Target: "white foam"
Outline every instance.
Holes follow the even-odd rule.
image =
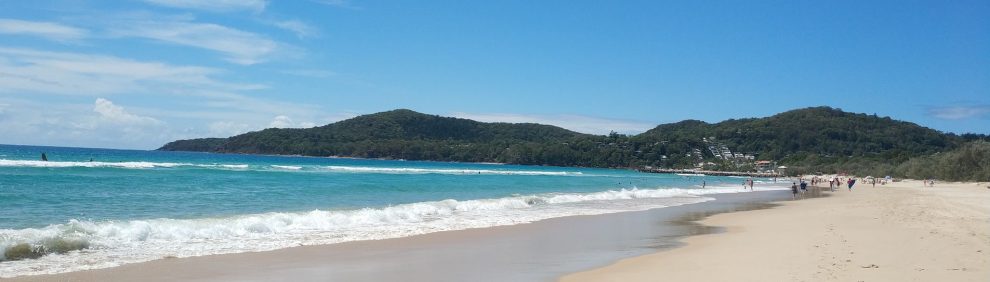
[[[347,166],[325,166],[324,168],[331,171],[359,173],[405,174],[456,174],[463,175],[476,174],[499,175],[538,175],[561,176],[569,176],[582,175],[582,172],[554,171],[511,170],[468,169],[444,169],[440,168],[436,169],[416,168],[374,167]]]
[[[80,162],[60,161],[14,160],[0,159],[0,167],[35,167],[58,168],[83,167],[90,168],[115,168],[138,169],[190,167],[236,170],[247,170],[252,168],[247,164],[204,164],[138,161],[134,162]],[[418,168],[376,167],[352,166],[320,166],[324,171],[335,172],[360,173],[401,174],[446,174],[469,175],[473,174],[492,175],[572,176],[581,176],[583,172],[561,171],[514,170],[475,169]],[[303,166],[277,165],[270,165],[271,168],[286,170],[302,170]]]
[[[246,169],[250,166],[246,164],[202,164],[184,163],[162,162],[131,161],[127,162],[101,162],[97,161],[87,162],[55,161],[23,160],[14,160],[0,159],[0,167],[33,167],[56,168],[84,167],[89,168],[115,168],[138,169],[163,168],[188,167],[213,168],[226,169]]]
[[[182,257],[271,250],[302,245],[329,244],[349,241],[394,238],[441,231],[519,224],[563,216],[599,214],[650,209],[709,201],[708,194],[745,192],[744,189],[724,187],[704,189],[628,189],[587,193],[562,193],[512,196],[503,198],[471,200],[448,200],[412,203],[387,207],[337,211],[321,210],[293,213],[271,213],[244,215],[224,218],[182,219],[159,219],[120,221],[89,221],[75,220],[38,229],[0,229],[0,246],[5,250],[13,246],[26,243],[38,247],[62,241],[85,242],[90,248],[59,254],[50,254],[37,259],[6,261],[0,263],[0,277],[54,273],[111,267],[123,264],[147,261],[171,256]]]
[[[0,159],[0,167],[42,167],[55,168],[78,167],[88,167],[92,168],[101,167],[128,168],[151,168],[160,167],[164,168],[182,166],[191,166],[194,164],[180,163],[158,162],[146,162],[142,161],[134,162],[78,162],[56,161],[21,160],[12,160]]]
[[[274,168],[288,170],[300,170],[303,168],[300,166],[296,166],[278,165],[271,165],[272,168]]]
[[[217,164],[219,165],[214,165],[222,168],[237,169],[246,169],[250,166],[249,165],[245,164],[237,164],[233,165],[225,164]],[[204,167],[209,167],[212,165],[204,165]]]

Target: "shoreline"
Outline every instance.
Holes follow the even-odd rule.
[[[373,281],[407,279],[418,281],[484,279],[525,281],[552,280],[565,274],[601,266],[626,257],[651,253],[657,250],[678,246],[681,237],[717,231],[693,223],[692,219],[699,215],[767,207],[766,203],[786,197],[783,190],[756,193],[717,194],[714,201],[647,210],[595,215],[580,215],[548,219],[526,224],[440,232],[393,239],[347,242],[338,244],[305,246],[262,252],[243,253],[157,260],[108,268],[42,275],[22,276],[0,279],[6,281],[32,281],[65,280],[83,281],[156,280],[323,280],[327,277],[350,281]],[[437,264],[458,266],[443,275],[423,270]]]
[[[563,276],[558,281],[654,281],[659,277],[674,281],[983,281],[990,276],[990,205],[990,190],[985,183],[963,182],[937,184],[933,187],[923,187],[920,181],[907,180],[874,187],[861,184],[849,191],[843,186],[827,197],[780,202],[777,208],[717,214],[697,221],[702,225],[727,231],[683,238],[684,246],[620,260],[609,265]]]

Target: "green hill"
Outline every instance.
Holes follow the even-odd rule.
[[[759,160],[783,160],[787,163],[809,160],[814,162],[821,158],[832,159],[829,163],[835,163],[840,158],[854,157],[902,162],[912,157],[953,149],[961,143],[961,138],[917,125],[913,123],[893,120],[888,117],[844,112],[840,110],[827,107],[817,107],[789,111],[765,118],[729,120],[714,124],[709,124],[699,121],[683,121],[678,123],[661,125],[636,137],[647,141],[664,140],[699,147],[703,137],[712,137],[735,152],[742,152],[755,155]]]
[[[753,160],[770,160],[793,167],[795,172],[853,172],[898,175],[898,166],[912,160],[955,150],[970,141],[988,139],[985,135],[968,134],[961,136],[947,134],[912,123],[874,115],[851,113],[828,107],[816,107],[789,111],[765,118],[732,119],[712,124],[695,120],[660,125],[642,134],[631,136],[612,134],[606,136],[582,134],[553,126],[535,124],[485,123],[464,119],[423,114],[404,109],[365,115],[319,127],[303,129],[267,129],[226,138],[210,138],[173,141],[158,150],[233,153],[301,155],[476,162],[499,162],[521,164],[604,167],[632,167],[649,166],[675,168],[691,168],[703,162],[710,168],[729,170],[749,170]]]
[[[402,109],[365,115],[319,127],[304,129],[267,129],[222,139],[212,138],[174,141],[158,149],[173,151],[201,151],[225,153],[270,154],[321,156],[335,156],[423,160],[490,162],[497,161],[535,163],[508,157],[516,155],[506,151],[513,146],[534,146],[545,143],[556,143],[566,140],[592,137],[550,125],[530,124],[485,123],[464,119],[423,114],[409,110]]]

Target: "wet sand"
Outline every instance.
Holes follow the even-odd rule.
[[[718,214],[701,221],[704,225],[724,228],[728,231],[684,238],[687,246],[623,260],[608,266],[563,277],[562,281],[884,281],[990,281],[990,190],[987,183],[937,183],[935,187],[923,187],[920,181],[906,181],[875,186],[859,184],[851,191],[841,188],[828,197],[780,202],[781,206],[770,209]]]
[[[48,275],[17,277],[9,281],[398,281],[551,281],[565,274],[607,265],[619,259],[643,255],[681,245],[678,240],[685,236],[716,232],[721,229],[697,224],[694,220],[719,213],[770,207],[768,202],[789,198],[789,193],[783,190],[751,193],[712,195],[718,200],[701,203],[643,211],[590,216],[579,216],[550,219],[530,224],[434,233],[404,238],[314,246],[307,246],[264,252],[167,259],[103,269]]]

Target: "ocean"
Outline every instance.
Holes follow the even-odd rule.
[[[640,173],[632,170],[413,161],[249,155],[0,145],[0,273],[0,277],[56,273],[102,268],[166,258],[263,251],[299,246],[404,237],[442,231],[521,224],[557,217],[636,211],[712,201],[710,194],[744,192],[741,178]],[[39,160],[43,152],[49,161]],[[757,178],[757,183],[771,182]]]

